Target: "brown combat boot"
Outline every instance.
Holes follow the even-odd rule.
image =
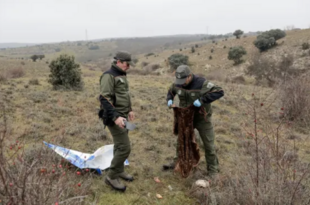
[[[121,178],[127,181],[133,181],[134,180],[133,176],[125,172],[123,172],[118,176]]]
[[[112,179],[107,176],[106,175],[105,182],[105,183],[112,187],[114,189],[118,191],[120,191],[124,192],[126,190],[126,186],[122,183],[120,182],[119,178],[113,179]]]

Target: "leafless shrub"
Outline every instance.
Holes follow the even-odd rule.
[[[24,204],[32,204],[36,205],[47,204],[84,204],[84,199],[88,196],[91,182],[89,178],[90,177],[81,179],[81,172],[77,175],[71,166],[63,161],[51,150],[45,147],[39,146],[32,147],[22,139],[14,139],[10,134],[5,106],[1,104],[1,109],[0,118],[1,120],[0,127],[0,196],[2,204],[9,204],[13,205]],[[91,174],[85,171],[85,175],[91,175]]]
[[[0,83],[5,82],[7,81],[7,77],[4,73],[0,73]]]
[[[25,74],[25,70],[22,68],[15,68],[7,70],[7,74],[9,78],[19,78],[24,76]]]
[[[29,85],[40,85],[39,80],[35,78],[29,80]]]
[[[258,53],[254,53],[251,57],[250,63],[251,62],[250,66],[247,67],[246,73],[250,75],[254,76],[258,83],[264,80],[267,80],[269,88],[270,87],[272,87],[284,80],[286,80],[290,78],[299,76],[306,71],[301,69],[293,67],[294,60],[295,60],[293,55],[291,54],[286,54],[282,55],[280,61],[276,61],[275,59],[271,59],[264,56]]]
[[[144,67],[148,65],[150,63],[146,62],[142,61],[144,62],[141,62],[141,66]]]
[[[276,67],[275,62],[265,57],[263,57],[258,53],[254,53],[251,57],[250,63],[251,62],[250,66],[248,66],[247,70],[247,74],[254,76],[257,81],[267,80],[269,86],[273,86],[275,84],[275,80],[271,74],[275,68]]]
[[[310,202],[309,196],[310,192],[310,171],[309,166],[299,159],[295,139],[292,141],[287,141],[287,136],[292,128],[287,125],[285,117],[280,118],[281,120],[276,123],[270,119],[271,107],[272,106],[262,103],[262,99],[257,98],[254,92],[251,100],[244,104],[238,106],[242,107],[245,114],[243,122],[241,123],[243,135],[238,136],[239,148],[241,155],[235,156],[231,156],[233,161],[237,163],[235,167],[227,174],[226,178],[218,180],[216,188],[212,189],[208,196],[214,194],[217,204],[300,204],[305,205]],[[221,192],[217,191],[217,187],[221,187]],[[271,100],[270,104],[275,102]]]
[[[310,115],[310,97],[309,93],[310,85],[310,73],[307,74],[294,79],[291,79],[285,82],[279,87],[280,99],[281,100],[284,114],[291,120],[294,121],[298,121],[303,125],[308,125],[309,127]]]
[[[234,83],[241,84],[245,84],[245,78],[241,75],[239,76],[235,76],[237,77],[232,78],[231,82]]]
[[[146,66],[142,69],[145,70],[147,74],[149,74],[159,69],[160,67],[160,65],[158,64],[150,64]]]
[[[158,64],[151,64],[150,66],[152,71],[154,71],[160,68],[160,65]]]

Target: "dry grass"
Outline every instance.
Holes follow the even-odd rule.
[[[7,76],[10,78],[19,78],[24,76],[25,74],[25,72],[23,68],[12,68],[14,69],[9,69],[7,72]]]
[[[285,116],[297,125],[299,125],[307,134],[310,129],[310,123],[309,125],[310,117],[309,119],[310,113],[310,98],[309,91],[310,83],[309,85],[310,79],[310,74],[309,72],[304,75],[297,78],[290,79],[283,83],[283,85],[278,88],[281,94],[280,98]]]
[[[84,201],[91,193],[89,189],[92,176],[89,172],[84,174],[87,179],[82,180],[80,176],[75,174],[77,169],[65,162],[55,155],[52,151],[43,146],[42,142],[34,143],[25,137],[13,138],[9,122],[11,117],[7,114],[9,110],[3,102],[1,103],[0,124],[0,161],[1,165],[0,170],[0,194],[1,202],[8,204],[52,204],[56,203],[71,204],[84,204]]]
[[[210,190],[196,194],[190,191],[196,179],[206,179],[206,162],[202,157],[199,165],[189,178],[183,180],[178,173],[161,171],[161,165],[169,161],[174,157],[176,137],[172,133],[173,114],[166,106],[166,96],[168,87],[174,79],[174,75],[128,75],[132,100],[132,106],[136,114],[136,121],[137,129],[130,132],[132,152],[129,158],[130,165],[125,169],[137,179],[133,182],[127,184],[128,188],[125,194],[116,193],[103,183],[103,177],[92,174],[87,174],[77,178],[74,171],[67,170],[72,176],[73,184],[78,180],[83,184],[91,184],[85,204],[226,204],[289,204],[300,204],[308,202],[304,196],[309,193],[309,179],[304,177],[304,170],[310,170],[304,166],[309,162],[310,150],[309,137],[295,130],[293,124],[288,125],[282,116],[280,97],[278,92],[270,88],[237,83],[226,82],[226,76],[239,76],[240,72],[245,67],[233,67],[227,58],[224,44],[228,47],[242,43],[250,47],[253,39],[249,37],[244,39],[218,42],[218,46],[206,44],[198,48],[195,53],[201,52],[199,56],[195,54],[189,54],[190,50],[186,49],[181,51],[190,55],[193,71],[207,77],[224,89],[226,95],[221,99],[213,103],[214,110],[213,121],[216,132],[216,145],[220,162],[221,174],[218,182],[211,181]],[[111,135],[103,126],[97,116],[99,87],[98,82],[102,68],[95,63],[83,68],[85,88],[83,92],[71,91],[53,91],[51,86],[46,81],[49,71],[46,63],[40,61],[35,63],[28,61],[23,66],[26,72],[24,76],[16,79],[7,78],[6,83],[0,84],[0,102],[6,103],[10,137],[7,142],[5,149],[18,140],[24,143],[24,151],[30,153],[32,146],[45,141],[84,152],[92,152],[103,145],[112,143]],[[173,53],[169,49],[149,58],[139,57],[139,62],[146,62],[150,64],[159,64],[163,69],[167,68],[164,62],[165,58]],[[19,60],[0,58],[0,71],[7,70],[21,65]],[[34,78],[40,82],[40,86],[34,86],[24,87]],[[209,61],[205,59],[212,46],[214,46],[213,60]],[[285,44],[275,49],[279,49],[283,46],[290,46],[292,40],[290,34],[285,38]],[[57,164],[61,162],[60,158],[52,154],[50,159]],[[76,196],[81,194],[74,189],[66,193]],[[274,156],[276,146],[275,141],[278,135],[278,154]],[[257,134],[255,136],[254,123],[255,118],[258,123]],[[254,118],[253,113],[254,100],[258,115]],[[256,172],[259,167],[259,182],[257,187]],[[153,177],[159,177],[162,183],[156,183]],[[255,139],[261,140],[259,146],[255,143]],[[161,194],[163,199],[156,198],[156,194]],[[41,162],[43,166],[49,166],[47,162]],[[297,37],[304,38],[302,34],[296,34]],[[54,186],[59,186],[58,182],[53,181]],[[258,147],[258,155],[253,151]],[[293,161],[286,160],[292,156]],[[280,128],[277,135],[277,128],[280,124]],[[201,156],[205,155],[201,148]],[[27,157],[29,161],[34,159]]]

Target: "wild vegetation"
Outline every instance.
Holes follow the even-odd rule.
[[[75,63],[75,61],[74,56],[62,55],[60,55],[57,59],[53,60],[49,65],[50,69],[50,73],[48,81],[51,85],[52,84],[54,89],[70,89],[81,90],[83,87],[83,83],[81,75],[81,70],[79,69],[80,65]]]
[[[242,59],[241,59],[243,55],[246,55],[246,51],[245,50],[242,46],[237,46],[239,47],[233,47],[229,50],[228,54],[228,58],[229,60],[233,60],[235,64],[236,65],[241,63],[242,61]]]
[[[236,35],[236,39],[240,39],[240,37],[244,32],[241,30],[240,29],[236,30],[233,34],[235,37]]]
[[[309,49],[305,49],[304,43],[310,43],[310,29],[297,31],[287,31],[283,41],[269,48],[267,52],[261,52],[253,43],[257,37],[248,35],[247,38],[241,38],[217,36],[211,39],[202,36],[183,42],[171,43],[164,48],[146,49],[145,43],[150,39],[138,39],[114,41],[97,43],[100,49],[90,51],[88,42],[76,42],[1,50],[0,52],[0,203],[9,204],[180,204],[310,204],[309,150],[310,112],[309,77],[310,55]],[[137,50],[134,55],[137,64],[128,74],[133,109],[136,114],[137,129],[130,132],[132,150],[126,170],[135,176],[135,181],[125,184],[129,187],[124,194],[114,192],[104,184],[103,177],[90,170],[78,170],[44,145],[43,141],[88,153],[92,153],[101,146],[112,143],[112,137],[97,116],[99,87],[99,78],[103,71],[109,68],[113,51],[117,49],[123,50],[122,45],[133,48],[135,42]],[[213,103],[214,114],[213,119],[216,136],[216,147],[220,163],[221,173],[216,181],[206,178],[206,162],[202,157],[199,164],[188,178],[182,178],[178,173],[162,171],[161,165],[171,160],[175,156],[176,137],[172,134],[173,114],[166,104],[167,89],[174,79],[173,71],[179,62],[174,58],[176,54],[181,56],[196,74],[202,76],[223,87],[226,96]],[[55,74],[69,80],[71,75],[63,75],[65,65],[79,73],[79,82],[83,82],[83,89],[55,90],[53,85],[48,82],[54,68],[58,70]],[[247,53],[242,58],[244,63],[234,64],[227,58],[230,48],[242,46]],[[46,58],[33,61],[30,57],[40,48]],[[194,185],[197,179],[209,180],[207,188]],[[77,55],[76,59],[71,57],[73,52]],[[89,56],[95,56],[91,61],[87,60]],[[56,52],[55,48],[62,49]]]
[[[261,33],[263,34],[258,35],[256,40],[254,41],[254,45],[261,51],[265,51],[272,47],[276,45],[276,41],[286,36],[286,33],[283,31],[279,29],[273,29],[268,31]]]

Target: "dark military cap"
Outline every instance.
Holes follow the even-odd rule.
[[[125,51],[118,51],[115,55],[114,59],[117,60],[125,61],[127,62],[132,66],[134,66],[134,63],[132,62],[131,55],[129,52]]]
[[[177,69],[175,73],[176,78],[175,83],[176,84],[184,84],[186,81],[186,79],[191,73],[189,66],[185,65],[180,65]]]

